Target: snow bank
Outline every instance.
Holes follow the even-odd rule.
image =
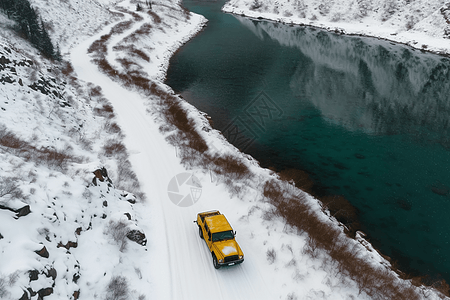
[[[262,1],[256,0],[231,0],[225,4],[222,11],[251,17],[272,20],[288,24],[297,24],[315,26],[339,33],[369,36],[385,39],[409,45],[415,48],[426,50],[442,54],[450,54],[450,27],[449,23],[450,11],[444,0],[420,1],[385,0],[369,1],[354,1],[350,0],[338,1],[327,1],[297,0],[293,1],[275,0]]]

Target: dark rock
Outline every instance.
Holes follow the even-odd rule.
[[[95,176],[95,178],[99,179],[102,183],[104,180],[102,173],[100,169],[98,169],[93,172]]]
[[[127,216],[128,220],[131,220],[131,215],[127,212],[123,214],[126,216]]]
[[[37,293],[34,291],[29,287],[28,286],[27,290],[29,293],[29,295],[30,297],[34,297]]]
[[[31,206],[27,205],[23,207],[18,210],[17,213],[16,218],[17,218],[28,215],[31,212],[30,207]]]
[[[21,78],[19,78],[18,82],[20,86],[23,86],[23,82]]]
[[[63,247],[67,249],[68,251],[71,248],[77,248],[77,242],[68,241],[65,245],[60,242],[58,243],[57,248]]]
[[[138,230],[131,230],[131,231],[127,233],[127,238],[143,246],[145,246],[147,242],[146,235]]]
[[[136,197],[132,194],[125,193],[120,195],[125,198],[125,201],[126,199],[129,203],[134,204],[136,203]]]
[[[38,291],[39,297],[43,298],[43,297],[51,295],[53,292],[53,288],[49,287],[50,288],[45,288]]]
[[[29,295],[25,290],[22,296],[19,300],[30,300]]]
[[[103,202],[103,206],[106,207],[108,206],[108,204],[106,200],[104,201]]]
[[[80,235],[82,230],[82,227],[80,227],[76,229],[75,233],[78,235]]]
[[[55,280],[57,276],[57,272],[56,269],[52,268],[50,268],[47,272],[46,276],[48,277],[52,277],[53,280]]]
[[[4,77],[0,78],[0,82],[5,83],[10,83],[10,84],[14,83],[14,80],[9,76],[2,76]]]
[[[25,205],[24,207],[17,209],[16,209],[6,206],[0,204],[0,209],[4,209],[9,210],[18,214],[15,217],[16,219],[22,216],[25,216],[31,212],[29,205]]]
[[[72,279],[74,283],[77,283],[78,279],[79,281],[80,275],[79,273],[76,273],[73,275],[73,279]]]
[[[42,250],[36,251],[34,252],[36,253],[42,257],[47,258],[49,258],[49,254],[45,246],[41,249]]]
[[[74,291],[73,295],[73,299],[76,300],[79,298],[80,292],[81,291]]]
[[[398,207],[406,211],[410,211],[412,208],[412,204],[406,199],[402,198],[398,198],[396,201]]]
[[[93,172],[95,176],[92,181],[94,185],[97,185],[96,181],[97,179],[104,183],[105,179],[108,183],[112,183],[111,179],[109,179],[108,174],[106,168],[102,167],[104,168],[98,169]]]
[[[435,185],[431,187],[432,192],[438,195],[443,196],[447,196],[449,193],[449,188],[443,185]]]
[[[38,280],[39,271],[37,270],[30,270],[29,273],[29,277],[30,281],[33,281]]]
[[[40,83],[36,83],[36,82],[31,85],[29,85],[30,88],[36,91],[40,91],[42,94],[47,95],[50,93],[48,88]]]
[[[2,234],[0,232],[0,239],[3,239],[4,238]]]
[[[334,163],[334,166],[339,169],[342,170],[349,170],[349,168],[343,164],[341,163]]]
[[[1,65],[10,64],[11,62],[11,60],[10,60],[4,56],[3,56],[1,57],[0,58],[0,63]]]

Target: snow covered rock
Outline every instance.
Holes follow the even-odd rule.
[[[126,236],[127,236],[127,238],[143,246],[145,246],[147,243],[147,239],[144,233],[136,229],[133,229],[128,232]]]

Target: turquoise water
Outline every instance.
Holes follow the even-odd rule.
[[[399,262],[402,269],[415,274],[426,274],[434,278],[444,277],[450,283],[449,239],[450,184],[450,61],[446,58],[414,50],[407,47],[376,39],[338,35],[317,29],[256,21],[221,13],[220,2],[183,1],[186,8],[208,17],[208,27],[187,44],[172,58],[166,83],[199,109],[208,113],[214,121],[214,127],[222,131],[227,138],[239,148],[259,160],[262,166],[280,169],[293,167],[307,171],[316,183],[316,193],[323,195],[343,195],[358,209],[363,228],[376,248]]]

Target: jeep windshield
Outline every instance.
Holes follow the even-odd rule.
[[[234,238],[234,234],[233,231],[222,231],[224,232],[213,233],[212,236],[212,241],[220,241],[224,240],[233,239]]]

